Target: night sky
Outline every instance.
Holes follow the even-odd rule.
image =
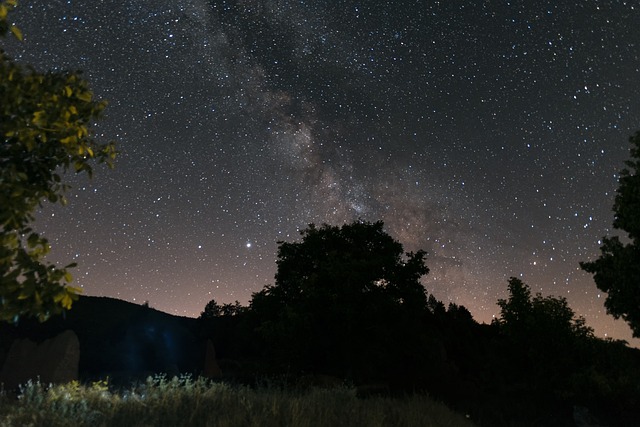
[[[576,313],[585,316],[598,335],[631,340],[627,325],[605,314],[604,296],[578,264],[599,255],[599,239],[611,232],[617,175],[629,153],[628,137],[640,128],[640,5],[637,1],[557,0],[497,1],[188,0],[22,1],[12,18],[25,34],[25,42],[1,41],[12,56],[42,69],[82,69],[97,96],[110,101],[104,119],[94,128],[101,141],[116,140],[121,154],[113,171],[99,166],[93,180],[72,176],[68,207],[45,205],[34,224],[54,245],[50,260],[63,265],[76,261],[75,282],[89,295],[104,295],[150,305],[173,314],[197,317],[209,300],[247,303],[252,293],[273,282],[277,240],[294,241],[308,223],[339,225],[356,219],[384,220],[387,231],[409,250],[426,249],[431,270],[423,283],[439,300],[465,305],[479,322],[488,322],[500,312],[495,300],[506,296],[508,277],[518,276],[536,292],[566,297]]]

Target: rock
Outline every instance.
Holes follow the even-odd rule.
[[[205,359],[204,362],[203,376],[207,378],[216,378],[222,376],[222,372],[218,364],[216,357],[215,349],[212,341],[209,338],[206,343]]]
[[[39,377],[41,383],[63,383],[78,379],[78,370],[80,354],[79,341],[77,336],[72,330],[66,330],[60,334],[39,344],[27,339],[16,339],[11,346],[0,373],[0,381],[6,389],[14,389],[31,379],[36,381]]]

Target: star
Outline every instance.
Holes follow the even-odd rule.
[[[619,171],[628,155],[627,138],[637,130],[640,113],[637,58],[639,9],[633,2],[571,2],[525,3],[375,1],[254,3],[225,1],[79,1],[20,3],[12,18],[25,34],[24,42],[0,41],[10,55],[39,69],[82,69],[96,96],[110,101],[104,116],[93,128],[99,139],[117,141],[121,155],[113,171],[98,166],[92,180],[67,175],[71,187],[68,207],[44,205],[33,226],[49,238],[53,246],[49,259],[64,266],[76,259],[75,283],[89,293],[145,302],[167,312],[198,316],[208,301],[248,303],[252,293],[273,282],[278,241],[294,241],[309,223],[338,225],[358,219],[385,222],[386,230],[409,251],[425,249],[431,273],[423,280],[427,291],[443,301],[466,305],[478,322],[490,322],[499,312],[496,300],[505,296],[508,277],[517,276],[544,294],[566,295],[571,306],[600,334],[633,341],[626,325],[607,316],[592,278],[577,265],[599,255],[598,239],[611,232],[613,202]]]

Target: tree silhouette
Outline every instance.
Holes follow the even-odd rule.
[[[498,325],[509,335],[518,339],[525,339],[530,341],[536,338],[551,340],[555,337],[565,336],[588,336],[592,334],[592,329],[585,325],[584,318],[576,316],[564,297],[544,296],[538,292],[532,299],[530,287],[517,278],[511,277],[508,284],[509,299],[499,299],[497,304],[501,309],[501,313],[497,321]]]
[[[97,144],[90,132],[90,123],[98,117],[105,106],[104,102],[95,101],[86,81],[81,78],[78,72],[53,72],[41,73],[15,62],[0,49],[0,321],[15,321],[21,316],[33,316],[42,321],[52,315],[70,307],[80,290],[67,285],[72,279],[67,269],[75,263],[60,269],[43,261],[50,248],[48,241],[30,228],[34,212],[44,200],[65,204],[64,192],[69,187],[62,182],[60,173],[70,169],[78,173],[84,172],[90,175],[92,171],[91,160],[110,163],[116,154],[113,144]],[[15,0],[0,2],[0,40],[10,33],[22,40],[21,32],[7,20],[8,13],[17,5]]]
[[[214,298],[206,304],[203,313],[202,311],[198,319],[207,319],[219,317],[226,317],[235,316],[242,313],[246,311],[247,307],[242,306],[237,300],[233,303],[225,303],[221,305],[216,302]]]
[[[496,322],[511,335],[518,334],[520,330],[525,329],[531,326],[533,309],[531,299],[531,292],[529,286],[525,284],[519,279],[511,277],[508,282],[509,299],[499,299],[497,303],[501,310],[500,317]]]
[[[619,185],[613,208],[615,215],[613,228],[627,232],[629,242],[624,243],[616,236],[603,238],[600,257],[595,261],[579,263],[586,272],[594,274],[594,280],[598,288],[608,294],[604,302],[608,313],[617,318],[622,317],[631,327],[634,337],[640,337],[640,174],[640,131],[630,138],[631,145],[630,154],[631,159],[625,162],[627,167],[620,172]]]
[[[418,329],[421,316],[428,314],[426,293],[419,279],[429,271],[424,263],[425,251],[403,254],[403,246],[383,231],[383,222],[373,223],[359,221],[340,227],[325,225],[317,229],[313,224],[301,231],[302,241],[293,243],[279,242],[276,277],[274,284],[253,295],[250,311],[261,320],[261,332],[275,350],[274,359],[292,369],[302,371],[323,371],[353,377],[372,375],[377,366],[390,363],[390,353],[400,354]]]
[[[549,393],[568,393],[571,388],[571,379],[582,367],[581,363],[586,360],[576,360],[576,354],[585,353],[580,350],[593,336],[593,330],[586,325],[583,317],[577,317],[564,297],[543,296],[539,293],[532,297],[530,287],[517,278],[511,277],[509,281],[509,298],[497,300],[502,312],[496,323],[510,344],[504,369],[511,375],[512,381],[525,381],[533,393],[542,398]]]
[[[215,301],[215,299],[213,299],[206,304],[204,309],[201,313],[199,317],[201,319],[205,319],[219,317],[222,315],[222,306]]]

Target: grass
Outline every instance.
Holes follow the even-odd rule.
[[[369,427],[406,426],[437,427],[473,425],[469,420],[423,395],[416,394],[400,398],[382,397],[358,398],[353,388],[323,389],[312,389],[305,391],[293,391],[278,387],[253,388],[212,382],[201,379],[193,380],[187,376],[170,378],[157,376],[148,378],[146,382],[124,390],[111,390],[108,384],[102,381],[87,386],[74,382],[64,385],[46,386],[37,382],[30,382],[23,386],[17,399],[4,395],[0,396],[0,427],[111,426],[201,426],[212,427],[261,426],[299,426],[304,427],[327,426],[356,426]]]

